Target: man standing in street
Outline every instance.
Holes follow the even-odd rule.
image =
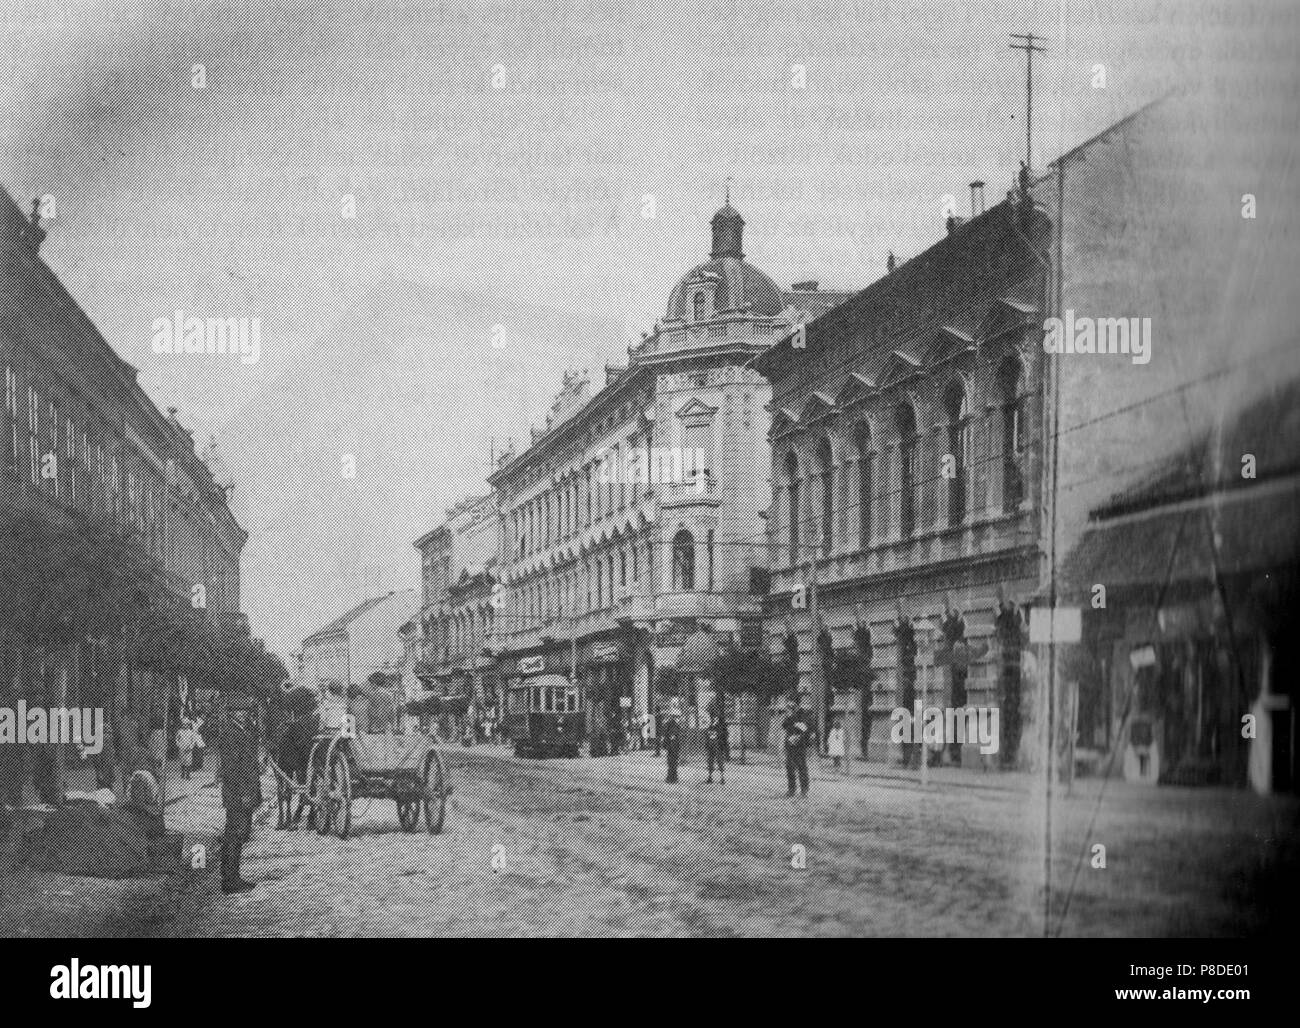
[[[222,843],[222,889],[226,894],[242,892],[254,888],[254,884],[243,879],[240,874],[241,848],[251,835],[253,814],[262,801],[258,761],[255,714],[256,706],[252,698],[241,694],[231,694],[227,696],[219,738],[220,772],[225,821]]]
[[[707,783],[712,783],[714,767],[717,766],[720,784],[725,784],[725,727],[722,717],[719,700],[715,699],[709,706],[707,713],[708,723],[706,729]]]
[[[808,743],[813,732],[810,717],[801,707],[799,700],[795,698],[788,702],[788,708],[790,712],[783,722],[788,786],[788,796],[794,796],[797,783],[803,795],[807,795],[809,788],[809,777],[806,752]]]
[[[679,708],[675,700],[670,709],[661,734],[667,760],[667,773],[666,782],[673,783],[678,782],[678,761],[680,749],[681,735],[679,720]]]

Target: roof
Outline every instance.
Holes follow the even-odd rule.
[[[1300,383],[1299,378],[1276,387],[1252,401],[1226,420],[1216,437],[1207,433],[1171,459],[1166,472],[1120,492],[1094,511],[1086,532],[1062,563],[1058,578],[1058,593],[1065,598],[1085,600],[1094,582],[1105,582],[1108,589],[1155,589],[1190,583],[1211,586],[1216,576],[1230,576],[1300,564],[1300,527],[1294,515],[1300,504]],[[1243,478],[1240,454],[1251,453],[1256,457],[1256,478]]]
[[[906,364],[917,369],[942,361],[979,338],[995,335],[1004,319],[1020,326],[1032,319],[1040,301],[1043,269],[1027,244],[1044,239],[1048,225],[1045,214],[1023,205],[1004,201],[954,229],[924,252],[806,324],[802,350],[797,353],[790,336],[782,339],[754,359],[750,366],[771,378],[779,378],[787,364],[826,362],[817,340],[842,336],[860,339],[859,356],[850,367],[827,366],[825,379],[807,386],[836,396],[854,372],[884,388],[907,373]]]
[[[1236,491],[1275,478],[1300,473],[1300,379],[1276,384],[1222,420],[1218,432],[1205,432],[1165,462],[1164,470],[1110,497],[1090,514],[1092,519],[1099,520],[1222,491]],[[1255,478],[1243,478],[1241,458],[1244,453],[1255,457]]]
[[[712,308],[716,312],[746,309],[752,314],[762,316],[777,316],[784,306],[784,295],[771,278],[744,259],[733,256],[722,256],[713,258],[693,268],[682,277],[670,293],[666,315],[668,319],[690,319],[694,313],[687,299],[695,288],[705,284],[714,290]]]
[[[406,593],[415,594],[414,588],[404,590],[393,590],[382,596],[371,598],[351,609],[346,613],[317,631],[306,637],[304,644],[318,638],[341,634],[357,619],[372,609],[396,596]]]

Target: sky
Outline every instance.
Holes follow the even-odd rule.
[[[56,198],[43,255],[162,409],[174,405],[202,445],[213,435],[235,485],[233,509],[251,534],[243,564],[245,606],[254,630],[285,656],[309,633],[376,590],[418,584],[418,556],[410,544],[462,496],[483,491],[490,451],[540,423],[566,369],[592,369],[594,383],[662,313],[673,283],[708,254],[708,223],[730,178],[732,202],[746,218],[746,256],[783,286],[813,278],[827,288],[860,288],[881,276],[890,249],[905,261],[939,238],[946,196],[966,215],[971,180],[986,180],[989,204],[1006,194],[1024,151],[1025,64],[1007,34],[1033,31],[1048,40],[1034,79],[1036,167],[1206,68],[1242,33],[1267,37],[1273,3],[1047,2],[1013,4],[903,0],[659,3],[550,2],[184,3],[0,0],[8,44],[0,58],[0,183],[25,207],[38,194]],[[256,364],[219,356],[154,354],[151,325],[174,315],[260,318],[262,347]],[[340,457],[357,456],[358,478],[341,480]],[[506,346],[490,345],[499,324]]]

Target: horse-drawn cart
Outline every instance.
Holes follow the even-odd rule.
[[[437,834],[444,825],[447,799],[453,789],[448,785],[443,760],[431,737],[421,732],[360,733],[344,702],[327,696],[310,722],[316,730],[310,737],[310,749],[297,774],[276,766],[279,808],[278,827],[289,827],[296,823],[304,806],[309,810],[308,824],[323,836],[332,832],[343,839],[351,832],[354,800],[394,799],[400,825],[405,832],[417,831],[422,814],[429,834]],[[411,712],[420,714],[426,701],[417,701]],[[300,804],[297,815],[292,810],[295,797]],[[281,750],[290,751],[295,747],[286,744]]]

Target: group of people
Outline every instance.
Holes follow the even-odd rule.
[[[814,721],[796,697],[787,701],[786,716],[782,723],[783,740],[788,789],[787,796],[807,795],[809,790],[808,748],[817,735]],[[705,712],[703,723],[706,755],[706,783],[711,783],[716,769],[720,784],[725,784],[725,766],[729,757],[727,724],[715,700]],[[666,783],[677,783],[682,733],[680,703],[672,700],[656,745],[662,744],[666,757],[667,770]],[[838,770],[844,755],[844,728],[838,718],[827,733],[828,752]]]

